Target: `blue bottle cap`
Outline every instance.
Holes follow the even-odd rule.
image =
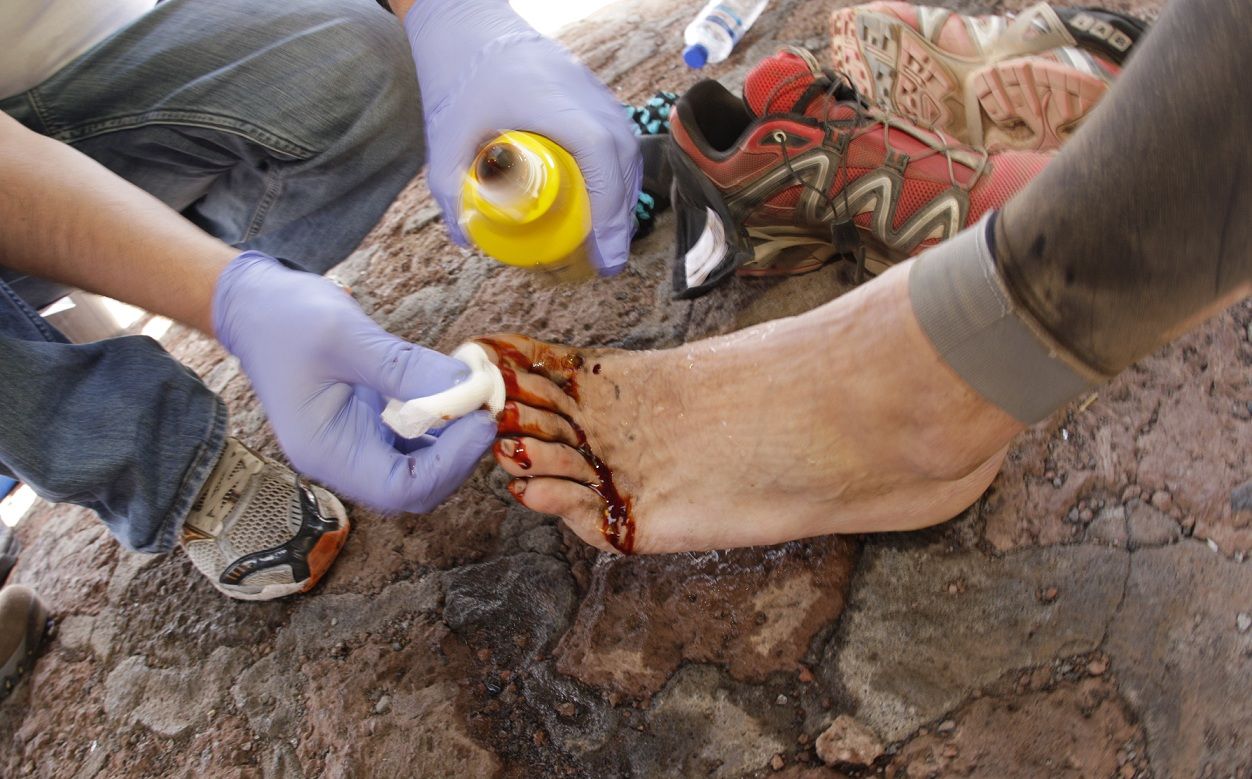
[[[708,62],[708,50],[703,44],[695,44],[685,48],[683,52],[683,61],[690,67],[694,69],[702,68]]]

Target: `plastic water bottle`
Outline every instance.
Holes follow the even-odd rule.
[[[580,281],[594,276],[587,245],[592,229],[590,201],[583,178],[574,158],[564,149],[544,136],[530,132],[505,132],[481,148],[465,179],[462,192],[460,223],[467,237],[487,255],[506,264],[545,272],[559,281]]]
[[[685,29],[684,38],[686,46],[682,56],[687,65],[693,68],[700,68],[711,62],[720,62],[729,56],[733,48],[757,19],[770,0],[711,0]]]

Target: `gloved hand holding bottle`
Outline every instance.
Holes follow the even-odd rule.
[[[619,103],[596,77],[559,45],[539,34],[515,13],[505,0],[393,0],[392,7],[402,19],[411,45],[421,88],[427,136],[429,186],[442,210],[454,241],[466,243],[458,222],[464,180],[481,147],[506,130],[528,131],[548,138],[573,155],[585,181],[590,199],[594,241],[589,242],[589,259],[601,274],[611,275],[625,268],[633,226],[632,211],[640,190],[642,169],[638,144]]]

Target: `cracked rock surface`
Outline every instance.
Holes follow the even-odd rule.
[[[25,549],[13,578],[36,587],[60,623],[33,673],[0,707],[0,777],[680,776],[830,778],[849,775],[995,777],[1252,776],[1252,390],[1252,303],[1241,304],[1140,363],[1094,396],[1081,400],[1021,436],[989,492],[958,519],[927,531],[878,537],[818,539],[766,549],[632,559],[599,555],[552,520],[514,505],[501,474],[484,465],[455,497],[428,516],[381,516],[355,506],[354,529],[335,568],[313,593],[275,604],[224,600],[180,553],[150,558],[124,552],[86,510],[41,504],[16,529]],[[581,345],[663,347],[806,310],[849,290],[851,273],[839,265],[787,281],[735,281],[694,302],[669,297],[673,220],[665,216],[621,276],[576,289],[548,286],[452,245],[420,179],[403,194],[358,251],[335,270],[374,318],[401,335],[448,351],[469,336],[505,329]],[[680,63],[681,31],[700,3],[641,0],[611,6],[563,37],[627,101],[640,101],[660,87],[682,91],[698,78]],[[164,338],[167,347],[225,397],[234,435],[272,455],[280,455],[260,408],[236,362],[199,335],[176,328]],[[823,51],[831,2],[775,0],[733,58],[702,73],[738,87],[749,65],[787,42]],[[872,765],[825,764],[815,743],[836,721],[855,722]],[[951,6],[968,12],[1023,8],[1028,0],[991,5],[962,0]],[[1111,5],[1153,16],[1156,0],[1111,0]]]

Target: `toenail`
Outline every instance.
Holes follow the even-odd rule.
[[[510,459],[516,451],[516,440],[505,438],[497,440],[497,451],[503,456]]]
[[[507,488],[514,498],[520,501],[525,492],[527,484],[527,479],[514,479],[508,484]]]

